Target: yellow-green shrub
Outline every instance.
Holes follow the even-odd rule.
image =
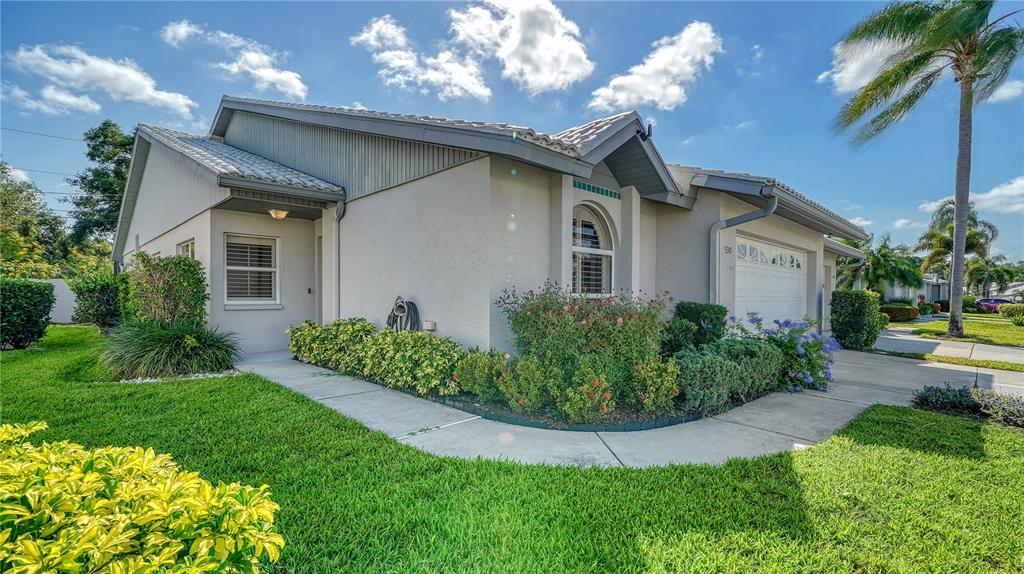
[[[91,450],[66,441],[35,446],[22,439],[47,426],[39,422],[22,425],[0,424],[0,571],[6,574],[111,572],[116,574],[197,572],[260,573],[260,560],[276,561],[285,542],[273,527],[274,513],[278,508],[265,485],[259,488],[231,483],[214,486],[195,473],[181,470],[169,455],[156,453],[151,449],[112,447]]]
[[[460,389],[453,376],[464,351],[458,343],[448,338],[437,337],[423,331],[404,331],[396,333],[387,329],[378,332],[364,343],[360,352],[365,351],[365,364],[363,375],[393,388],[415,389],[420,395],[435,392],[440,395],[456,395]]]

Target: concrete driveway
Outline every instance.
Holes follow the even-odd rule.
[[[716,416],[660,429],[629,432],[582,432],[536,429],[492,421],[423,399],[292,360],[286,353],[250,356],[237,368],[256,373],[302,394],[391,437],[425,451],[442,456],[512,460],[521,462],[582,466],[623,466],[636,467],[685,463],[720,463],[734,457],[749,457],[804,448],[827,439],[871,404],[910,405],[913,391],[927,385],[974,385],[1024,396],[1024,373],[997,371],[849,351],[839,351],[833,370],[835,380],[827,392],[775,393]]]

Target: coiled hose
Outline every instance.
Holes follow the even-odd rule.
[[[420,316],[416,304],[410,301],[405,301],[400,295],[396,300],[386,322],[387,327],[396,332],[404,331],[408,330],[413,331],[421,331],[421,325]]]

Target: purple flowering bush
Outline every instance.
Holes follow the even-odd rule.
[[[746,322],[741,322],[735,317],[730,317],[729,332],[732,336],[747,338],[765,339],[775,345],[783,353],[783,378],[789,388],[825,389],[832,378],[831,367],[834,361],[833,353],[841,347],[832,337],[823,337],[816,329],[817,323],[813,321],[774,320],[773,326],[765,327],[763,319],[757,313],[749,313]]]
[[[975,304],[975,312],[980,313],[998,313],[998,306],[995,304],[984,302],[979,302]]]

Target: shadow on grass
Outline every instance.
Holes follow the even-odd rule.
[[[980,460],[986,458],[985,441],[982,430],[983,423],[966,417],[906,407],[877,405],[870,408],[871,417],[859,417],[837,434],[865,445],[875,445],[903,449],[936,455]]]

